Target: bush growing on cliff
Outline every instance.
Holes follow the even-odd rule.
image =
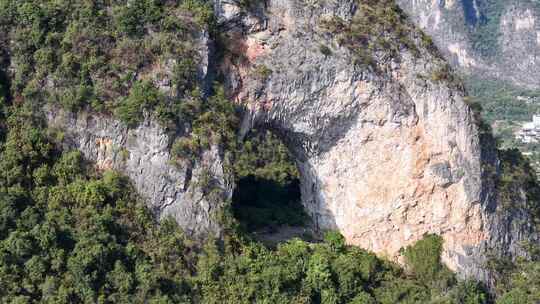
[[[191,58],[183,58],[178,61],[174,67],[173,76],[172,81],[178,94],[182,94],[184,92],[192,92],[196,87],[195,81],[197,74],[197,66],[195,61]]]
[[[159,90],[150,82],[145,81],[143,82],[136,82],[131,89],[128,96],[122,99],[116,109],[116,115],[130,127],[134,127],[144,119],[144,111],[152,111],[159,103],[163,102],[164,98]]]
[[[232,152],[236,151],[237,145],[236,132],[239,122],[236,106],[226,98],[224,90],[222,86],[216,85],[214,88],[214,94],[207,99],[203,101],[198,91],[193,92],[191,99],[185,101],[180,105],[178,114],[183,120],[184,124],[188,125],[190,133],[185,137],[177,140],[173,145],[173,153],[174,157],[187,158],[198,155],[201,149],[208,149],[212,145],[219,145],[222,149]]]
[[[374,55],[377,53],[386,53],[393,57],[398,57],[403,49],[406,49],[418,56],[419,51],[411,35],[415,30],[408,22],[405,15],[393,0],[376,1],[372,0],[357,0],[358,9],[351,23],[346,22],[338,17],[323,20],[320,25],[323,30],[336,36],[339,44],[348,47],[352,51],[355,56],[355,63],[362,65],[375,67]]]
[[[413,246],[408,246],[404,249],[403,254],[405,257],[407,266],[410,268],[411,273],[424,282],[430,282],[436,287],[438,283],[443,285],[438,287],[444,288],[452,283],[453,277],[450,271],[442,264],[440,256],[442,251],[443,241],[441,237],[433,234],[430,234],[425,236],[422,240],[417,241]]]
[[[171,148],[171,154],[174,158],[178,158],[184,160],[194,160],[196,157],[199,150],[197,145],[192,139],[184,137],[180,137],[174,142]]]
[[[530,213],[532,219],[538,221],[532,224],[540,225],[538,219],[540,219],[540,187],[536,175],[529,162],[518,149],[511,149],[507,150],[499,150],[498,156],[501,162],[500,174],[497,179],[498,198],[503,210],[511,212],[517,208],[523,208]],[[526,190],[526,197],[527,201],[525,206],[516,206],[516,202],[522,202],[522,190]]]
[[[332,50],[327,46],[322,44],[319,47],[319,51],[326,57],[328,57],[332,55],[333,54]]]

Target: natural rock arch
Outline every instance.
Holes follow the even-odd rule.
[[[493,176],[486,178],[483,165],[497,166],[493,147],[481,147],[478,123],[466,102],[464,90],[452,80],[451,73],[436,51],[421,44],[421,32],[410,34],[416,45],[416,51],[403,46],[397,56],[382,52],[373,54],[377,63],[375,68],[354,64],[354,52],[337,42],[334,35],[321,34],[321,19],[337,17],[350,23],[357,8],[354,0],[305,7],[301,1],[279,1],[275,0],[248,13],[217,1],[217,9],[222,27],[230,29],[228,45],[235,46],[221,66],[231,97],[247,108],[243,123],[244,132],[252,127],[262,125],[275,130],[287,144],[294,155],[300,171],[303,203],[319,229],[338,229],[350,243],[398,260],[400,249],[417,241],[427,233],[440,234],[444,240],[443,262],[463,276],[474,276],[487,282],[489,273],[483,268],[488,250],[495,246],[501,252],[516,252],[519,243],[529,231],[527,225],[506,225],[505,229],[496,228],[503,221],[513,221],[493,213],[497,207]]]

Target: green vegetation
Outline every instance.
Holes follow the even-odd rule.
[[[515,138],[515,132],[521,128],[522,121],[531,121],[533,114],[540,113],[540,106],[537,105],[540,98],[540,91],[528,89],[520,88],[506,82],[473,76],[469,76],[464,79],[470,96],[467,100],[474,109],[477,117],[485,118],[482,130],[486,130],[495,136],[501,149],[517,149],[528,154],[528,157],[537,171],[540,171],[540,156],[537,144],[526,144],[521,142]]]
[[[507,280],[499,288],[505,291],[504,292],[497,302],[497,304],[508,304],[531,303],[536,303],[540,302],[540,261],[536,255],[536,259],[532,261],[520,261],[517,263],[517,267],[513,268],[508,274]]]
[[[83,108],[114,113],[133,127],[141,118],[141,111],[148,111],[168,109],[165,118],[168,123],[177,123],[179,104],[191,101],[191,92],[195,90],[196,62],[199,55],[194,44],[196,35],[204,28],[211,28],[213,15],[210,3],[204,0],[163,1],[157,0],[125,1],[82,1],[56,0],[38,1],[0,0],[0,32],[6,33],[10,42],[6,45],[15,68],[9,89],[15,100],[31,100],[35,104],[46,102],[59,104],[70,110],[76,111]],[[152,88],[155,83],[169,83],[172,91],[166,96],[155,96],[157,91]],[[144,102],[147,96],[152,99]]]
[[[61,153],[47,137],[38,120],[19,108],[8,119],[9,130],[6,142],[2,145],[0,159],[0,302],[5,303],[151,303],[182,302],[185,297],[185,277],[191,267],[184,258],[188,256],[182,235],[173,221],[163,221],[159,227],[150,212],[139,203],[126,179],[112,172],[98,175],[86,166],[79,152]]]
[[[8,135],[0,149],[0,303],[280,303],[484,303],[485,294],[477,287],[451,281],[448,285],[424,282],[418,273],[405,273],[396,266],[358,248],[345,245],[343,237],[334,231],[326,234],[324,243],[312,244],[295,239],[279,245],[273,250],[244,239],[232,230],[225,235],[222,242],[208,241],[203,247],[187,239],[172,220],[165,220],[158,225],[150,213],[140,202],[126,179],[113,172],[97,173],[83,161],[80,152],[60,152],[47,136],[39,121],[23,108],[13,108],[7,121]],[[481,299],[477,301],[463,302],[459,299]],[[272,175],[280,170],[268,170]],[[431,278],[441,277],[433,272]]]
[[[409,246],[402,252],[406,259],[406,262],[413,274],[424,282],[431,282],[435,283],[442,282],[449,285],[448,281],[452,279],[452,274],[441,262],[440,256],[442,251],[443,240],[440,236],[434,235],[426,235],[424,238],[412,246]]]
[[[497,185],[499,192],[499,201],[506,210],[516,207],[525,207],[530,212],[533,219],[540,220],[540,187],[535,172],[532,168],[528,159],[523,156],[519,150],[515,149],[499,150],[499,158],[501,162],[501,170],[500,175],[497,181]],[[515,206],[514,202],[521,200],[521,195],[526,195],[528,206]],[[524,189],[526,192],[525,194],[521,193],[520,189]],[[540,225],[540,221],[534,224]]]
[[[536,90],[530,90],[517,87],[505,82],[469,76],[465,80],[470,95],[473,101],[482,104],[483,111],[483,115],[490,124],[498,120],[521,121],[527,121],[531,119],[533,114],[540,110],[537,102],[540,98],[540,91]]]
[[[411,34],[417,32],[415,28],[409,24],[405,15],[393,0],[358,0],[358,10],[351,23],[347,23],[338,17],[330,19],[322,20],[320,25],[323,30],[337,36],[338,43],[347,47],[354,53],[356,60],[356,64],[371,66],[375,66],[374,54],[378,52],[390,53],[394,57],[398,57],[403,49],[407,49],[417,55],[419,51]]]
[[[245,9],[251,9],[257,5],[265,2],[262,0],[239,0],[238,2],[241,7]]]
[[[176,140],[173,144],[171,152],[173,156],[180,160],[193,159],[201,155],[202,150],[209,149],[212,144],[218,145],[230,153],[236,151],[237,147],[236,131],[239,123],[238,118],[234,104],[228,100],[222,87],[216,86],[214,90],[214,94],[204,101],[199,93],[193,94],[192,99],[181,104],[178,109],[178,113],[183,119],[184,124],[189,125],[190,132],[186,137],[182,137]]]
[[[501,34],[501,19],[506,9],[510,8],[508,1],[502,0],[486,0],[484,1],[478,1],[474,3],[465,1],[463,2],[464,6],[469,6],[468,10],[472,12],[478,9],[481,13],[478,19],[474,16],[474,20],[466,20],[469,39],[474,50],[487,59],[497,60],[499,53],[500,55],[501,48],[499,41]],[[520,4],[526,4],[536,9],[540,8],[540,3],[535,0],[520,0]],[[465,14],[466,19],[472,17]]]
[[[299,174],[286,147],[281,143],[277,137],[268,131],[259,131],[253,130],[237,151],[234,164],[234,170],[237,181],[237,187],[233,196],[233,214],[246,231],[263,230],[273,230],[280,226],[286,225],[293,226],[302,226],[307,224],[308,218],[300,201]]]
[[[260,65],[256,66],[254,71],[256,76],[257,77],[264,81],[265,80],[269,77],[270,77],[273,71],[271,69],[264,65]]]
[[[328,57],[332,55],[333,53],[332,51],[328,46],[321,44],[319,47],[320,52],[326,57]]]
[[[483,56],[487,58],[494,57],[498,54],[500,49],[498,41],[500,36],[500,22],[506,3],[504,0],[489,0],[480,2],[479,10],[484,13],[475,25],[469,28],[469,36],[472,43],[472,47]]]
[[[0,68],[0,142],[4,139],[5,133],[4,135],[4,130],[5,126],[4,126],[6,111],[7,102],[8,98],[8,91],[7,78],[3,71]]]
[[[463,91],[464,87],[463,80],[459,77],[456,74],[448,63],[444,62],[438,66],[431,72],[430,79],[435,82],[439,82],[446,83],[453,87]]]
[[[194,43],[195,35],[202,29],[214,30],[211,3],[204,0],[111,0],[83,1],[59,0],[0,0],[0,57],[9,54],[14,73],[8,79],[4,59],[0,60],[0,303],[36,303],[365,303],[487,303],[491,301],[478,283],[458,281],[440,261],[442,239],[432,235],[403,250],[406,262],[405,270],[359,248],[346,245],[343,236],[336,232],[328,232],[321,243],[308,243],[294,238],[271,249],[253,240],[244,231],[303,225],[309,221],[300,203],[299,174],[286,147],[269,131],[253,131],[241,144],[237,139],[238,118],[235,107],[219,84],[205,97],[196,82],[198,52]],[[178,163],[189,164],[199,160],[201,152],[215,146],[232,161],[227,169],[234,175],[238,184],[230,210],[223,211],[226,232],[220,240],[209,239],[205,244],[188,239],[172,219],[164,219],[159,223],[142,203],[127,179],[115,172],[97,172],[77,151],[61,151],[56,142],[64,136],[60,130],[47,130],[34,110],[46,102],[74,111],[85,109],[113,114],[131,127],[136,127],[147,114],[153,115],[164,125],[185,135],[172,143],[171,151]],[[417,52],[402,13],[392,1],[360,0],[359,14],[350,27],[337,18],[323,25],[339,35],[339,42],[350,47],[357,55],[357,64],[373,64],[372,52],[388,51],[398,55],[402,47]],[[530,303],[539,301],[538,255],[532,254],[533,259],[504,269],[506,277],[498,287],[499,303]],[[522,159],[508,153],[499,186],[505,193],[516,192],[518,184],[536,185]],[[199,179],[204,188],[210,188],[213,180],[209,170],[204,170]],[[271,77],[272,69],[262,65],[253,70],[262,78]],[[249,9],[262,2],[242,0],[240,4]],[[437,80],[447,80],[444,68],[432,76]],[[332,56],[331,49],[321,46],[320,51],[326,56]],[[536,200],[539,192],[534,190],[530,199]],[[427,36],[422,36],[424,43],[431,44]]]
[[[244,227],[246,231],[250,231],[263,230],[272,232],[277,228],[284,225],[295,226],[302,226],[306,224],[308,219],[300,202],[300,192],[299,183],[297,180],[282,184],[276,183],[276,181],[259,178],[253,176],[249,176],[239,180],[236,190],[233,196],[233,210],[235,217]]]
[[[279,184],[285,185],[299,178],[299,173],[286,146],[280,141],[278,137],[269,131],[256,130],[252,130],[246,137],[243,143],[238,150],[234,166],[235,175],[239,179],[245,178],[249,176],[253,176],[274,181]]]
[[[153,110],[164,98],[159,90],[150,82],[135,82],[127,97],[122,98],[116,109],[116,115],[129,126],[133,127],[139,124],[143,118],[144,112],[145,111]]]

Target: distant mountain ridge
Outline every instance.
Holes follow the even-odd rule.
[[[414,0],[397,0],[398,3],[417,25],[433,37],[436,44],[443,52],[450,62],[466,73],[472,73],[489,78],[509,81],[515,85],[531,88],[540,88],[540,4],[534,1],[526,0]]]

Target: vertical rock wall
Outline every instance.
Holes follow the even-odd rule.
[[[221,228],[217,220],[218,213],[223,206],[223,202],[232,196],[232,186],[223,170],[222,156],[216,146],[204,152],[198,161],[193,164],[175,161],[170,154],[171,135],[166,133],[163,127],[148,117],[137,128],[129,129],[122,123],[106,115],[81,112],[76,114],[53,108],[48,108],[47,115],[50,127],[63,130],[65,149],[79,149],[87,159],[94,162],[98,170],[114,169],[128,176],[141,196],[158,217],[172,216],[188,234],[195,237],[220,234]],[[222,199],[214,199],[207,194],[208,186],[200,183],[208,176],[212,177],[212,186],[220,189],[223,195]]]

